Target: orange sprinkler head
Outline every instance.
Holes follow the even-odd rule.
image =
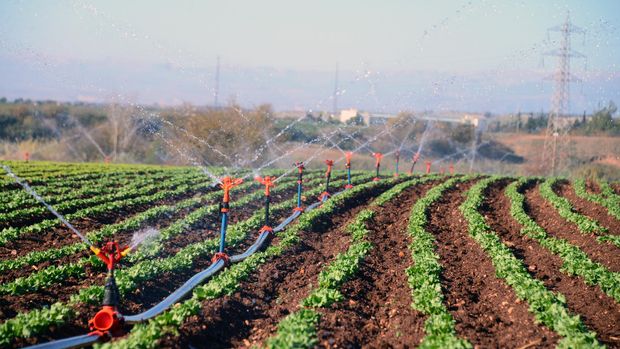
[[[24,159],[27,163],[28,162],[30,158],[30,154],[29,152],[25,152],[24,155]]]
[[[378,153],[373,153],[374,158],[375,156],[376,162],[376,163],[377,168],[380,164],[381,160],[383,156],[383,155],[384,154],[376,152]]]
[[[353,154],[352,152],[346,152],[345,155],[346,163],[346,167],[350,169],[351,161]]]
[[[265,194],[266,196],[270,196],[270,188],[275,186],[275,181],[276,177],[274,176],[270,177],[270,176],[261,177],[256,175],[255,180],[264,185],[265,185]]]
[[[304,162],[298,162],[294,163],[294,165],[298,170],[299,174],[300,173],[305,169]]]
[[[331,170],[334,164],[334,161],[332,160],[325,160],[325,163],[327,166],[328,167],[326,172],[326,176],[329,176],[331,174]]]
[[[449,166],[449,171],[452,176],[454,173],[454,166],[452,162],[451,162]]]
[[[231,189],[243,183],[243,179],[239,178],[232,178],[228,176],[221,178],[220,188],[224,190],[224,195],[223,202],[227,203],[231,200],[229,194]]]
[[[112,270],[117,263],[131,250],[127,247],[123,248],[120,248],[118,242],[114,241],[110,241],[105,244],[101,249],[91,246],[90,248],[93,253],[106,264],[108,270]]]

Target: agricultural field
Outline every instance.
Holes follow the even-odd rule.
[[[88,321],[102,308],[107,267],[91,251],[88,244],[0,169],[0,348],[22,347],[87,334],[103,339],[93,346],[101,348],[226,348],[233,347],[302,348],[413,347],[436,348],[620,348],[620,185],[601,181],[532,177],[510,177],[467,174],[419,174],[395,176],[386,170],[377,179],[374,172],[352,171],[352,188],[345,189],[348,174],[339,168],[331,174],[329,196],[318,206],[326,186],[325,170],[307,170],[303,173],[302,213],[293,214],[298,204],[298,171],[271,169],[260,174],[279,178],[270,193],[270,220],[274,226],[284,222],[254,254],[226,263],[214,257],[220,244],[222,190],[198,168],[133,165],[80,164],[6,161],[13,171],[96,247],[115,240],[122,246],[136,246],[119,263],[114,273],[120,297],[118,312],[125,316],[142,313],[157,305],[196,274],[221,262],[218,271],[198,284],[166,311],[134,324],[124,323],[111,336],[93,333]],[[248,170],[233,174],[246,180],[232,189],[225,252],[233,257],[249,249],[263,232],[265,188]],[[209,172],[224,177],[224,169],[212,168]]]

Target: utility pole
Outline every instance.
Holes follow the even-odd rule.
[[[339,65],[340,64],[336,63],[336,67],[334,81],[333,102],[332,114],[335,118],[336,117],[338,110],[338,99],[339,69]]]
[[[571,49],[571,34],[585,34],[584,30],[574,25],[570,21],[570,15],[568,12],[564,24],[549,28],[547,32],[559,32],[561,36],[560,39],[560,47],[551,51],[545,53],[545,55],[558,57],[558,69],[551,78],[554,82],[554,91],[551,101],[551,108],[548,118],[548,124],[545,134],[544,147],[540,167],[542,172],[553,175],[561,172],[567,164],[568,154],[568,145],[569,141],[568,134],[571,126],[570,119],[567,118],[570,110],[570,83],[574,81],[581,81],[570,73],[570,64],[571,58],[585,58],[585,55]]]
[[[215,84],[214,91],[214,106],[215,108],[219,107],[219,101],[218,103],[219,94],[220,74],[220,57],[218,54],[216,64],[215,79],[214,86]]]

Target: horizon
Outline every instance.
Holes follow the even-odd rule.
[[[246,108],[269,103],[276,110],[332,110],[336,66],[339,66],[338,109],[356,108],[369,111],[394,113],[405,110],[458,110],[481,113],[537,112],[550,110],[553,82],[544,79],[555,72],[556,58],[541,55],[557,45],[558,36],[551,33],[547,44],[547,28],[561,23],[569,10],[572,23],[586,30],[585,43],[579,35],[572,38],[573,48],[586,54],[587,60],[572,60],[572,70],[584,83],[571,85],[571,114],[590,112],[608,101],[620,102],[620,74],[618,67],[620,40],[616,24],[620,18],[620,3],[608,0],[585,4],[578,1],[537,2],[526,0],[505,5],[485,1],[447,1],[431,5],[404,1],[382,4],[334,3],[322,1],[312,5],[291,5],[281,1],[239,2],[232,4],[181,2],[172,12],[160,2],[108,2],[99,4],[77,0],[64,2],[69,6],[54,6],[42,1],[25,2],[17,1],[0,3],[0,75],[5,77],[0,88],[0,97],[63,101],[120,102],[168,106],[180,105],[186,102],[196,105],[214,105],[216,58],[221,57],[219,100],[221,105],[234,101]],[[339,25],[334,32],[332,25],[351,21],[357,25]],[[501,25],[501,30],[487,30]],[[301,19],[296,13],[307,14]]]

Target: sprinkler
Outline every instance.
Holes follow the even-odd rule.
[[[445,174],[445,170],[444,167],[440,167],[440,174],[443,174],[441,175]]]
[[[419,152],[416,152],[413,157],[412,159],[412,163],[411,168],[409,172],[409,175],[412,175],[414,170],[414,168],[418,160],[419,160],[420,154]]]
[[[394,177],[398,177],[399,175],[399,167],[400,151],[396,151],[395,154],[395,159],[396,161],[395,166],[395,170]]]
[[[430,174],[431,170],[431,163],[430,161],[426,161],[426,174]]]
[[[351,180],[351,161],[353,154],[352,152],[347,152],[345,155],[346,162],[347,178],[347,184],[345,185],[345,189],[349,189],[353,188],[353,186]]]
[[[270,225],[269,213],[270,199],[270,189],[275,186],[275,182],[273,181],[277,178],[274,176],[272,177],[268,176],[262,177],[258,176],[254,179],[265,186],[265,207],[264,226],[260,229],[260,233],[267,232],[274,232]]]
[[[224,193],[222,201],[220,205],[220,211],[222,218],[221,222],[220,241],[220,245],[219,250],[212,259],[213,264],[220,259],[223,259],[227,264],[229,260],[228,255],[224,252],[225,246],[225,242],[226,232],[228,220],[229,206],[230,196],[230,190],[236,186],[240,185],[244,180],[240,178],[232,178],[227,176],[222,178],[220,185],[221,189],[223,189]]]
[[[24,160],[25,162],[29,162],[30,157],[30,153],[26,151],[25,153],[24,151]]]
[[[449,171],[450,175],[454,175],[454,166],[452,162],[451,162],[449,166]]]
[[[375,165],[376,171],[376,175],[374,179],[373,177],[373,181],[378,181],[380,180],[379,176],[380,166],[381,160],[383,156],[383,154],[377,152],[372,154],[375,157],[376,161]]]
[[[298,169],[297,191],[297,205],[294,209],[294,213],[296,211],[303,212],[302,203],[302,191],[303,175],[303,171],[305,167],[303,162],[297,162],[293,165]]]
[[[334,164],[334,160],[325,160],[325,164],[327,165],[327,170],[325,174],[326,181],[326,185],[325,190],[320,196],[319,198],[321,202],[323,202],[327,200],[330,196],[329,191],[329,185],[331,177],[331,171]]]
[[[101,249],[91,245],[90,250],[107,265],[107,276],[104,288],[104,297],[101,310],[88,322],[90,328],[93,334],[110,337],[121,335],[122,317],[118,311],[118,307],[120,302],[120,296],[114,275],[115,266],[119,263],[121,259],[129,253],[131,249],[130,247],[120,248],[118,242],[114,241],[105,244]]]
[[[104,162],[107,166],[108,163],[109,165],[111,161],[111,157],[109,156],[105,156],[104,158]]]

